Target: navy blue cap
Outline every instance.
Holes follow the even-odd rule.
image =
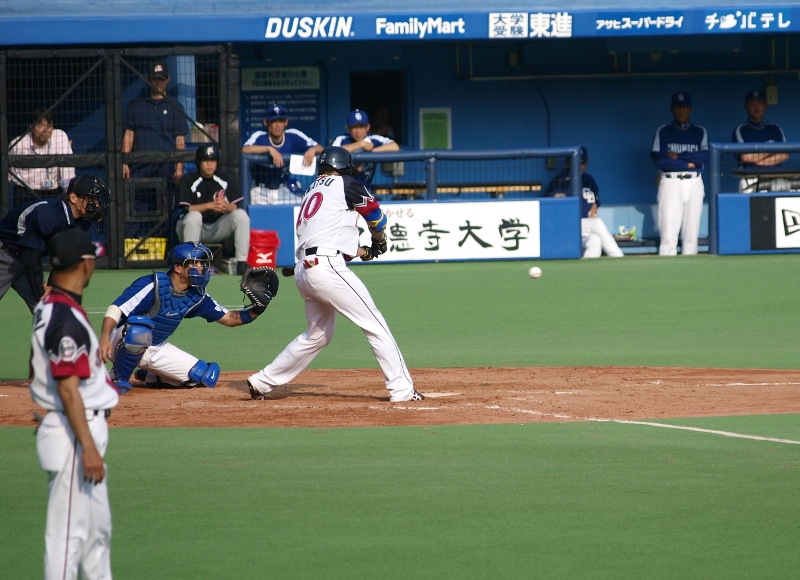
[[[755,89],[748,92],[745,99],[745,105],[752,99],[756,99],[766,103],[767,101],[766,97],[762,91],[757,89]]]
[[[170,75],[168,67],[166,62],[159,61],[154,63],[150,66],[149,73],[149,78],[153,79],[157,78],[168,79]]]
[[[88,234],[84,231],[78,228],[70,228],[59,232],[52,236],[48,242],[48,253],[51,264],[55,267],[68,267],[79,263],[86,259],[96,259],[99,246],[92,242]]]
[[[671,100],[671,107],[692,107],[692,102],[691,95],[686,92],[678,92],[673,94]]]
[[[347,122],[347,126],[362,125],[370,125],[369,119],[367,113],[361,110],[357,109],[348,113]]]
[[[588,159],[588,152],[586,148],[582,146],[581,149],[581,160],[583,161],[587,161]]]
[[[286,120],[288,119],[288,115],[287,110],[285,107],[275,104],[269,108],[267,112],[266,117],[267,122],[281,119]]]

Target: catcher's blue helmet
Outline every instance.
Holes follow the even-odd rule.
[[[190,284],[199,289],[204,290],[210,278],[212,254],[210,249],[197,242],[187,242],[175,246],[170,252],[168,259],[168,263],[171,269],[176,265],[181,265],[187,268],[187,263],[199,262],[201,270],[196,266],[188,265],[188,273]]]

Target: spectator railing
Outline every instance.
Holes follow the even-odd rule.
[[[440,200],[440,195],[450,196],[473,193],[479,191],[498,198],[508,191],[528,192],[527,198],[540,195],[552,177],[563,169],[563,161],[545,169],[547,159],[571,160],[571,196],[579,196],[581,191],[580,146],[565,147],[533,149],[483,150],[436,150],[369,153],[358,152],[353,155],[354,164],[369,164],[374,166],[374,178],[370,186],[374,193],[379,190],[387,194],[397,194],[417,196],[430,201]],[[249,205],[251,188],[258,185],[252,180],[252,164],[263,164],[272,167],[272,157],[267,154],[243,154],[241,156],[241,187],[245,205]],[[535,174],[519,166],[525,160],[539,160]],[[305,187],[314,178],[307,178],[300,183]],[[290,156],[284,154],[284,163],[288,165]],[[289,202],[299,203],[300,197]],[[510,165],[499,165],[506,160]],[[413,167],[407,167],[406,163],[412,163]]]
[[[738,161],[738,156],[747,153],[787,153],[800,152],[800,143],[709,143],[708,175],[709,187],[709,254],[718,254],[718,195],[722,193],[739,193],[738,180],[746,176],[771,178],[791,176],[795,176],[795,181],[800,181],[800,164],[791,158],[778,166],[765,166],[761,168],[752,167],[742,168]],[[780,173],[775,172],[778,168]]]

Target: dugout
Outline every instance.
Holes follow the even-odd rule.
[[[344,2],[310,2],[301,11],[247,0],[226,5],[151,0],[86,5],[74,0],[52,0],[30,5],[1,1],[0,26],[7,60],[35,48],[45,59],[79,47],[123,56],[131,51],[160,52],[175,59],[199,50],[218,51],[217,99],[228,102],[206,118],[198,114],[195,120],[206,126],[217,121],[229,155],[259,123],[259,101],[246,101],[245,78],[255,79],[255,72],[318,71],[319,83],[306,103],[288,104],[290,110],[308,108],[289,121],[325,145],[344,130],[344,117],[351,108],[372,108],[385,100],[390,121],[403,150],[418,150],[424,146],[424,110],[446,110],[452,150],[586,146],[590,154],[589,170],[599,182],[604,205],[600,212],[609,225],[636,224],[645,235],[654,235],[655,168],[648,154],[656,127],[670,120],[669,96],[678,89],[691,92],[694,100],[693,120],[708,129],[710,141],[729,142],[733,128],[744,120],[743,95],[752,88],[765,89],[772,100],[766,118],[781,124],[789,140],[800,140],[800,66],[800,11],[789,2],[680,3],[666,8],[651,8],[626,0],[603,3],[544,3],[533,8],[516,3],[443,2],[436,7],[414,0],[401,6]],[[99,106],[85,112],[86,117],[106,117],[102,143],[90,151],[113,170],[122,159],[108,157],[109,143],[119,138],[115,128],[108,132],[109,117]],[[39,97],[52,87],[41,83],[23,95],[4,90],[3,124],[14,123],[13,102]],[[563,164],[564,158],[552,158],[541,165],[541,182],[546,182]],[[735,155],[721,158],[722,176],[733,174]],[[264,88],[263,93],[294,94],[279,86]],[[4,59],[2,80],[7,78],[9,61]],[[3,143],[15,133],[9,126]],[[239,160],[225,161],[235,170]]]

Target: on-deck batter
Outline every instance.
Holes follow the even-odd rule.
[[[674,118],[673,122],[660,126],[655,135],[651,155],[660,170],[658,192],[658,220],[661,239],[659,255],[676,256],[679,231],[682,235],[682,255],[697,254],[699,232],[703,206],[704,188],[701,172],[708,158],[708,139],[706,129],[689,121],[693,110],[691,96],[685,92],[679,92],[672,95],[671,108]]]
[[[386,251],[385,229],[387,220],[376,200],[351,176],[353,171],[351,153],[340,147],[329,147],[322,152],[319,162],[319,177],[310,186],[303,197],[296,226],[297,245],[295,275],[296,285],[305,302],[307,330],[286,347],[269,366],[248,378],[250,393],[254,399],[261,399],[276,386],[286,384],[304,370],[333,337],[337,311],[362,329],[384,374],[386,386],[390,393],[390,401],[395,402],[425,399],[415,389],[401,352],[384,319],[363,283],[347,266],[346,262],[354,256],[369,261]],[[372,246],[359,246],[358,215],[364,216],[372,235]]]
[[[118,402],[118,394],[101,360],[98,341],[81,305],[82,294],[94,271],[96,250],[88,235],[80,229],[72,228],[55,234],[47,243],[52,268],[50,292],[36,306],[32,341],[30,390],[34,402],[48,411],[37,430],[37,451],[41,467],[49,475],[49,491],[45,540],[44,579],[75,579],[80,574],[82,578],[111,579],[110,553],[112,526],[106,479],[106,468],[103,459],[108,440],[107,415]]]

